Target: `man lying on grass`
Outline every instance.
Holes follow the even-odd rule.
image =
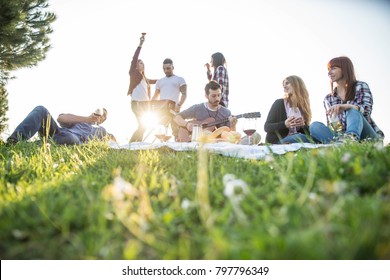
[[[27,140],[34,136],[38,132],[39,136],[43,138],[50,137],[56,144],[81,144],[90,140],[95,139],[103,140],[108,138],[114,141],[116,141],[115,137],[107,132],[104,128],[99,125],[105,121],[107,117],[107,109],[99,109],[87,117],[70,114],[60,114],[57,119],[60,125],[58,125],[49,112],[44,106],[37,106],[31,111],[23,121],[19,124],[15,130],[7,140],[7,143],[13,144],[23,140]]]

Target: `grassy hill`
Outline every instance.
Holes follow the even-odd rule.
[[[177,152],[167,149],[143,151],[116,150],[95,142],[80,146],[43,145],[36,142],[19,144],[9,147],[0,144],[0,259],[390,259],[390,146],[382,147],[374,143],[350,144],[328,148],[302,150],[279,156],[268,156],[263,160],[246,160],[199,152]]]

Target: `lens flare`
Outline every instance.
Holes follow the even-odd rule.
[[[147,112],[146,111],[142,117],[142,122],[145,126],[147,129],[151,129],[155,127],[158,123],[158,117],[154,112],[148,111]]]

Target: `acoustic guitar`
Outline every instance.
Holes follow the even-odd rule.
[[[202,129],[206,129],[212,132],[213,131],[215,130],[217,125],[220,124],[224,123],[229,121],[229,118],[219,119],[221,120],[216,120],[213,118],[208,118],[202,121],[197,121],[193,120],[188,123],[196,124],[200,125]],[[179,127],[178,133],[177,142],[190,142],[191,140],[191,133],[189,130],[184,127]],[[234,116],[238,119],[241,118],[260,118],[261,116],[260,112],[254,112],[250,113],[247,113]]]

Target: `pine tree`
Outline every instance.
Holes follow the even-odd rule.
[[[48,5],[48,0],[0,0],[0,133],[4,130],[6,119],[5,115],[8,109],[7,92],[5,88],[5,84],[10,77],[10,72],[20,68],[36,66],[38,62],[42,61],[50,47],[48,34],[53,33],[50,25],[56,18],[54,14],[47,11]]]
[[[7,93],[6,89],[2,83],[0,83],[0,132],[4,131],[7,127],[6,122],[7,124],[8,118],[7,120],[6,114],[8,110],[8,104]]]

